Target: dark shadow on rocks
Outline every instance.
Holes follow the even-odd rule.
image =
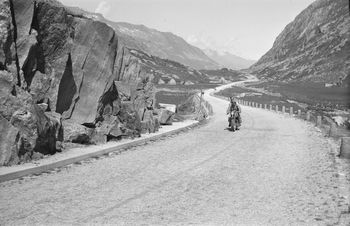
[[[69,109],[72,103],[73,98],[76,93],[77,89],[77,87],[75,83],[73,75],[72,66],[71,54],[69,54],[65,70],[59,85],[57,100],[56,108],[56,112],[61,114]]]

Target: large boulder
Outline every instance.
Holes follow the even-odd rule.
[[[64,120],[62,124],[63,124],[63,133],[64,141],[67,142],[77,143],[84,144],[91,144],[91,137],[94,129],[86,127],[77,123],[72,120]]]
[[[160,109],[158,113],[158,118],[160,125],[172,125],[173,121],[173,120],[175,113],[165,109]]]
[[[19,129],[15,127],[8,121],[0,115],[0,166],[5,165],[14,164],[19,162],[18,155],[18,139]]]

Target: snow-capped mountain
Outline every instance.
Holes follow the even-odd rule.
[[[216,62],[220,64],[221,67],[225,67],[238,70],[240,69],[244,69],[248,68],[256,62],[257,61],[251,60],[250,60],[237,56],[226,51],[224,52],[220,52],[210,49],[204,49],[203,52],[212,59]]]

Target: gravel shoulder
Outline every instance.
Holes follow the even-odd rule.
[[[336,158],[338,146],[336,142],[325,137],[318,129],[303,121],[288,116],[250,107],[242,106],[243,127],[235,133],[226,130],[227,120],[225,113],[228,102],[206,94],[205,97],[213,106],[215,114],[208,124],[194,130],[134,148],[130,151],[96,160],[91,159],[82,163],[59,169],[55,172],[2,183],[0,185],[0,204],[1,220],[3,225],[34,224],[85,224],[90,223],[128,225],[190,225],[309,225],[346,224],[349,195],[349,185],[344,179],[349,173],[349,163]]]

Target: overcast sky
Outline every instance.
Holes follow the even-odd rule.
[[[77,6],[89,11],[102,13],[108,20],[128,22],[136,24],[143,24],[149,27],[162,31],[168,31],[177,34],[192,44],[196,45],[201,48],[208,48],[220,51],[227,51],[246,58],[257,60],[267,51],[271,48],[274,40],[287,24],[293,20],[301,11],[315,0],[60,0],[64,5]]]

